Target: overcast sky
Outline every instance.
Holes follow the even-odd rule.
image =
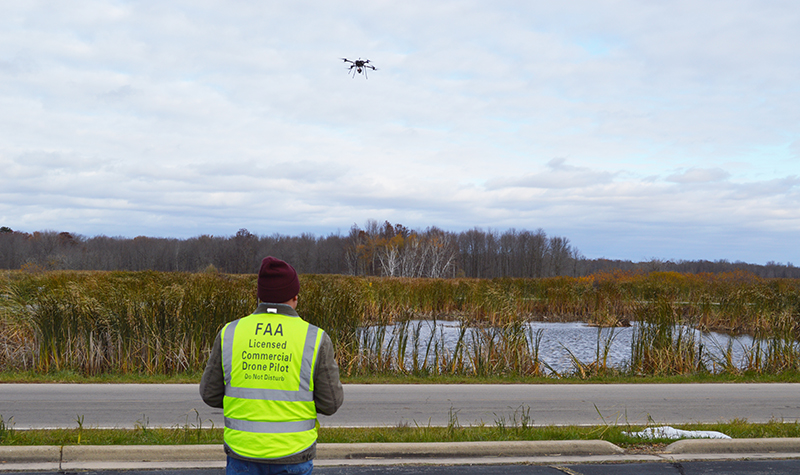
[[[416,230],[435,225],[449,231],[527,229],[565,237],[588,258],[717,260],[800,263],[800,4],[796,0],[576,1],[251,1],[25,1],[0,2],[0,225],[27,232],[53,230],[83,235],[189,237],[205,234],[231,236],[242,227],[257,235],[343,232],[370,219],[400,223]],[[352,77],[341,57],[369,59],[379,70]]]

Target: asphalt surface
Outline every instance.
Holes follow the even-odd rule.
[[[461,425],[494,424],[501,420],[508,424],[515,418],[519,422],[525,409],[531,425],[596,425],[610,423],[641,425],[663,424],[668,425],[698,422],[713,422],[745,419],[756,424],[773,420],[800,421],[800,383],[771,383],[767,384],[647,384],[431,385],[345,385],[345,403],[334,416],[320,418],[321,425],[332,427],[423,425],[446,426],[454,416]],[[197,385],[156,384],[2,384],[0,388],[0,414],[7,420],[13,416],[15,428],[74,428],[79,415],[83,417],[84,427],[106,428],[171,427],[196,424],[222,426],[222,411],[205,405],[200,398]]]
[[[454,414],[462,425],[480,422],[491,424],[499,418],[521,417],[519,407],[529,406],[533,425],[566,424],[640,423],[643,415],[660,424],[741,419],[757,422],[772,420],[800,421],[800,384],[700,384],[696,385],[402,385],[345,385],[346,404],[335,416],[320,420],[324,426],[394,426],[406,423],[445,425]],[[738,439],[730,440],[681,440],[657,453],[627,452],[604,441],[568,441],[399,444],[319,444],[316,473],[357,474],[390,471],[400,473],[447,473],[447,467],[482,467],[482,473],[566,473],[570,474],[749,473],[800,473],[800,439]],[[84,427],[129,427],[134,423],[169,427],[198,423],[221,425],[221,411],[203,406],[195,385],[5,385],[0,385],[0,416],[14,416],[14,427],[75,427],[77,418],[85,414]],[[226,462],[221,446],[33,447],[0,447],[0,472],[53,472],[141,470],[180,471],[196,475],[219,474]],[[751,471],[739,472],[737,467],[749,467]]]
[[[608,464],[591,464],[533,465],[529,464],[495,465],[406,465],[384,466],[315,466],[314,474],[331,475],[368,475],[387,473],[399,475],[411,474],[432,475],[605,475],[670,475],[707,474],[742,475],[795,475],[800,472],[800,461],[792,460],[768,460],[764,461],[723,461],[695,462]],[[100,470],[81,472],[90,475],[221,475],[225,473],[224,468],[210,469],[142,470]],[[66,472],[37,472],[41,475],[64,475]],[[9,473],[31,473],[29,472],[5,472]]]

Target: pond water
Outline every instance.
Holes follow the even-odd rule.
[[[608,344],[608,367],[623,368],[630,363],[632,340],[638,324],[634,321],[630,327],[600,328],[579,322],[565,323],[537,322],[524,323],[527,335],[534,335],[541,330],[541,340],[539,346],[540,359],[557,373],[570,372],[575,368],[573,357],[585,364],[597,361],[598,345],[601,356]],[[415,338],[420,358],[424,357],[426,346],[429,341],[438,342],[439,346],[449,352],[453,351],[462,331],[461,323],[457,321],[412,320],[408,322],[405,332],[407,333],[406,360],[411,361]],[[749,335],[731,336],[723,333],[707,332],[692,330],[695,335],[695,341],[703,345],[706,358],[709,368],[713,369],[712,360],[721,359],[730,342],[732,342],[733,365],[741,367],[745,353],[753,346],[753,340]],[[382,328],[386,331],[383,339],[384,347],[387,347],[399,325],[390,325],[384,327],[371,327],[361,330],[367,332],[367,336],[373,336]],[[473,340],[476,329],[466,328],[464,338],[465,344],[469,345]],[[418,331],[419,337],[413,336]]]

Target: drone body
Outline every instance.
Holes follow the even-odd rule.
[[[356,60],[350,60],[346,58],[340,58],[345,62],[350,64],[348,72],[352,72],[354,78],[356,73],[360,74],[363,72],[364,76],[368,79],[367,74],[367,69],[377,70],[377,68],[371,65],[369,59],[365,59],[363,60],[360,58]]]

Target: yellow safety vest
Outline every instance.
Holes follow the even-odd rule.
[[[222,360],[225,384],[224,409],[224,442],[234,453],[246,458],[266,461],[286,457],[303,451],[311,447],[317,439],[318,425],[313,393],[313,380],[314,366],[323,331],[298,317],[271,313],[256,313],[229,323],[222,330]]]

